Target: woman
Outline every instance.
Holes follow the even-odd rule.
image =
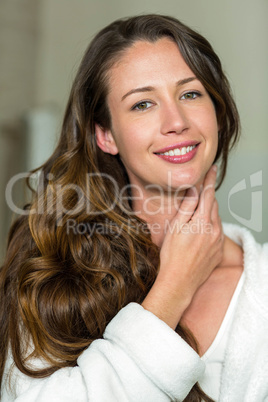
[[[228,237],[223,235],[215,197],[216,169],[214,163],[219,162],[219,187],[225,175],[229,150],[238,138],[239,117],[218,58],[207,41],[174,18],[155,15],[148,15],[117,21],[105,28],[93,39],[83,59],[72,89],[64,120],[60,141],[53,155],[41,168],[39,183],[31,204],[25,207],[28,214],[18,219],[11,228],[6,260],[1,272],[1,353],[2,397],[3,401],[191,401],[261,401],[268,397],[267,372],[267,287],[264,282],[267,277],[267,249],[257,245],[247,231],[231,225],[224,226]]]

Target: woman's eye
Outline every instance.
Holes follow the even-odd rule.
[[[197,98],[197,97],[201,95],[197,92],[187,92],[189,93],[185,93],[181,98],[181,99],[190,100]]]
[[[145,110],[149,108],[152,104],[151,102],[147,101],[144,101],[140,102],[134,105],[132,109],[133,110]]]

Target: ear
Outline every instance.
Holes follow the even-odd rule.
[[[98,146],[103,152],[108,153],[114,155],[118,154],[118,149],[114,140],[114,138],[110,130],[102,128],[99,124],[95,124],[95,129],[96,141]]]

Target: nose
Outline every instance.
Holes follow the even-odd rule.
[[[161,119],[161,132],[163,135],[174,134],[180,134],[189,127],[189,122],[186,115],[185,110],[184,112],[183,107],[176,102],[169,102],[168,104],[162,106],[162,110]]]

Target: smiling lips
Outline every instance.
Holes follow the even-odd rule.
[[[192,159],[195,155],[197,151],[199,144],[200,143],[192,143],[187,142],[172,146],[171,146],[154,153],[156,156],[169,162],[174,163],[183,163],[187,162]]]

